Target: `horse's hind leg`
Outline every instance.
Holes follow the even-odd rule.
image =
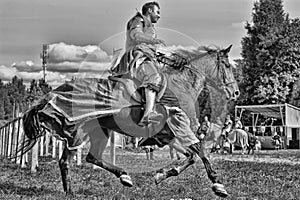
[[[71,180],[69,174],[69,170],[71,162],[71,158],[73,158],[76,152],[75,150],[71,151],[69,150],[65,147],[63,151],[62,155],[59,161],[59,165],[61,173],[62,182],[63,184],[63,188],[67,195],[68,194],[72,194],[71,185]]]
[[[108,129],[99,127],[89,132],[91,146],[88,154],[86,157],[86,161],[90,163],[94,164],[112,173],[117,177],[120,178],[121,183],[125,186],[132,187],[133,185],[131,178],[125,171],[125,170],[107,162],[102,159],[102,155],[106,147],[109,137],[109,133]]]

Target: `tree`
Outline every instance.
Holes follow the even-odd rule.
[[[37,81],[33,79],[30,84],[29,88],[27,89],[26,102],[29,103],[29,106],[33,104],[34,102],[38,100],[43,96],[52,90],[51,86],[49,86],[47,82],[46,83],[44,79],[39,79],[38,83]]]
[[[23,83],[23,80],[19,78],[16,76],[15,75],[12,79],[12,81],[6,84],[7,94],[9,101],[8,105],[6,105],[6,109],[7,107],[8,109],[6,114],[10,117],[14,118],[16,113],[17,113],[21,110],[21,106],[24,101],[25,91],[26,87]]]
[[[300,53],[299,44],[299,20],[290,20],[288,15],[283,10],[282,0],[261,0],[254,3],[254,7],[252,15],[252,23],[248,22],[245,27],[247,31],[247,35],[242,40],[242,53],[243,61],[239,63],[243,68],[243,73],[244,79],[242,84],[244,91],[247,91],[240,103],[245,104],[259,104],[282,103],[288,102],[291,95],[293,84],[299,75],[299,57]]]

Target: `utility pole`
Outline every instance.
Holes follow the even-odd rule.
[[[43,75],[43,79],[46,83],[46,71],[47,63],[49,56],[48,52],[49,48],[49,45],[47,44],[43,44],[43,49],[41,54],[40,55],[41,60],[42,58],[42,63]]]

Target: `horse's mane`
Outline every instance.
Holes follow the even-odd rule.
[[[186,58],[193,59],[195,59],[203,57],[209,54],[217,53],[221,50],[220,49],[218,46],[214,45],[209,45],[211,46],[200,46],[196,48],[195,47],[185,48],[179,48],[175,50],[174,49],[174,54],[175,53]]]
[[[188,47],[190,48],[181,47],[174,50],[170,53],[176,54],[190,61],[190,65],[185,66],[180,70],[175,70],[171,68],[166,68],[162,71],[166,74],[170,76],[176,76],[177,82],[182,85],[188,90],[192,89],[198,91],[200,87],[203,87],[203,85],[199,80],[199,76],[203,76],[204,79],[204,70],[200,68],[204,67],[203,63],[200,67],[198,63],[198,65],[194,65],[194,62],[198,62],[199,64],[199,60],[203,60],[205,59],[210,61],[211,57],[207,58],[207,57],[219,52],[220,48],[216,46],[200,46],[198,47]]]

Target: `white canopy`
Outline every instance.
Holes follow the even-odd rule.
[[[300,128],[300,108],[293,106],[289,104],[273,104],[269,105],[257,105],[237,106],[235,108],[235,114],[237,117],[239,112],[239,116],[242,116],[243,111],[248,110],[246,111],[250,111],[253,114],[262,115],[266,117],[281,119],[282,121],[282,125],[287,127],[296,128]]]

